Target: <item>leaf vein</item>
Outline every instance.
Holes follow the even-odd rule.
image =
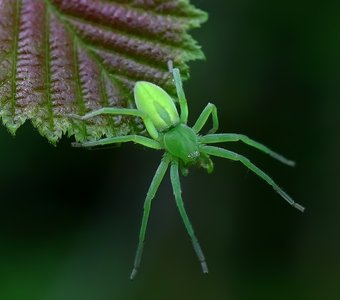
[[[13,46],[12,69],[12,73],[11,94],[10,113],[12,114],[13,120],[15,116],[16,104],[17,84],[16,86],[17,69],[18,47],[19,36],[20,14],[22,4],[22,0],[16,0],[15,4],[16,6],[15,11],[15,15],[14,36]]]
[[[76,94],[77,99],[76,103],[78,104],[77,109],[77,113],[81,115],[85,114],[85,107],[84,102],[80,76],[79,71],[79,59],[77,41],[78,38],[75,36],[73,40],[73,57],[74,71],[76,83]],[[86,137],[87,135],[87,131],[84,123],[82,123],[81,126],[81,130],[84,136]]]
[[[46,76],[45,80],[46,82],[46,101],[48,116],[48,120],[51,132],[54,128],[54,121],[53,106],[51,96],[51,66],[50,61],[51,57],[50,44],[50,28],[49,24],[50,20],[49,15],[49,10],[47,7],[45,10],[45,65],[45,72]]]

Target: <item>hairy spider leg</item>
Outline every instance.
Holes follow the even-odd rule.
[[[206,123],[210,115],[212,116],[212,118],[213,128],[208,132],[210,133],[214,133],[217,131],[219,124],[217,112],[217,109],[215,105],[211,103],[208,103],[198,118],[196,122],[192,128],[197,133],[201,130]]]
[[[105,107],[81,116],[74,114],[69,114],[69,117],[76,119],[82,120],[86,120],[100,115],[125,115],[134,116],[142,118],[142,119],[148,130],[152,138],[157,139],[158,139],[158,132],[151,120],[147,115],[136,109],[119,108]]]
[[[245,135],[239,134],[229,133],[231,134],[223,133],[221,134],[210,134],[203,136],[199,138],[200,142],[204,144],[220,143],[227,142],[235,142],[240,141],[265,153],[269,155],[282,163],[292,167],[295,166],[295,162],[286,158],[283,156],[273,151],[264,145],[252,139]]]
[[[173,64],[171,60],[168,63],[169,72],[172,73],[174,82],[176,87],[177,94],[181,110],[180,119],[182,123],[187,124],[188,116],[188,107],[187,102],[182,84],[182,82],[180,72],[178,68],[173,68]]]
[[[142,255],[144,244],[145,234],[149,217],[151,206],[152,199],[153,199],[166,172],[169,164],[169,159],[167,155],[163,157],[163,158],[158,168],[157,169],[147,193],[144,204],[144,208],[143,213],[142,222],[139,235],[139,240],[135,257],[133,269],[131,273],[130,277],[131,281],[136,275],[140,266]]]
[[[210,146],[202,146],[202,150],[206,153],[210,155],[228,159],[235,161],[239,161],[249,169],[273,187],[274,190],[291,205],[302,212],[306,209],[299,204],[295,202],[292,198],[277,185],[272,178],[263,171],[253,164],[250,160],[243,156],[234,152],[221,148]]]
[[[117,143],[133,142],[137,144],[140,144],[147,147],[158,150],[162,149],[162,147],[160,143],[152,139],[143,136],[135,135],[128,135],[126,136],[121,136],[106,138],[101,139],[97,141],[90,141],[82,143],[72,143],[73,148],[74,147],[92,147],[96,146],[112,144]]]
[[[201,264],[202,269],[203,273],[208,274],[208,267],[202,250],[199,244],[197,237],[196,237],[188,216],[185,210],[184,205],[181,194],[181,187],[179,178],[178,165],[178,161],[176,160],[172,162],[170,169],[170,176],[174,194],[177,206],[187,231],[191,239],[194,249]]]

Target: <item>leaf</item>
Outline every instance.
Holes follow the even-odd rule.
[[[173,60],[187,78],[188,72],[186,61],[203,58],[203,53],[187,31],[198,26],[206,20],[206,14],[190,5],[188,0],[25,0],[0,0],[0,117],[12,134],[29,118],[39,132],[54,144],[65,134],[74,135],[77,141],[97,139],[104,135],[108,136],[121,135],[141,131],[142,127],[137,121],[127,117],[98,117],[86,123],[69,119],[66,115],[73,113],[82,115],[105,106],[130,107],[134,105],[132,91],[135,81],[146,80],[161,86],[170,92],[174,90],[167,68],[167,60]]]

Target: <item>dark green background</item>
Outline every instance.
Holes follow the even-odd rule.
[[[210,275],[203,276],[176,208],[168,178],[163,182],[153,206],[141,270],[134,283],[128,279],[134,257],[144,197],[162,154],[134,145],[95,151],[85,151],[70,148],[71,140],[63,139],[57,148],[50,146],[28,122],[13,139],[2,126],[0,130],[1,150],[0,167],[0,299],[11,300],[205,299],[260,300],[293,299],[340,300],[340,100],[340,1],[211,1],[195,0],[194,4],[210,13],[210,18],[203,28],[192,33],[203,47],[208,60],[191,63],[191,78],[185,85],[190,107],[191,125],[209,100],[218,106],[222,132],[245,133],[297,161],[296,169],[289,168],[244,145],[225,145],[246,155],[271,175],[286,191],[307,208],[304,214],[292,208],[261,180],[237,163],[215,159],[215,172],[209,176],[201,170],[194,170],[182,181],[185,203],[209,264]]]

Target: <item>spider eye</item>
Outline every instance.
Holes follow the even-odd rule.
[[[200,156],[200,152],[199,151],[195,151],[191,153],[188,155],[189,160],[190,159],[195,159],[199,157]]]

